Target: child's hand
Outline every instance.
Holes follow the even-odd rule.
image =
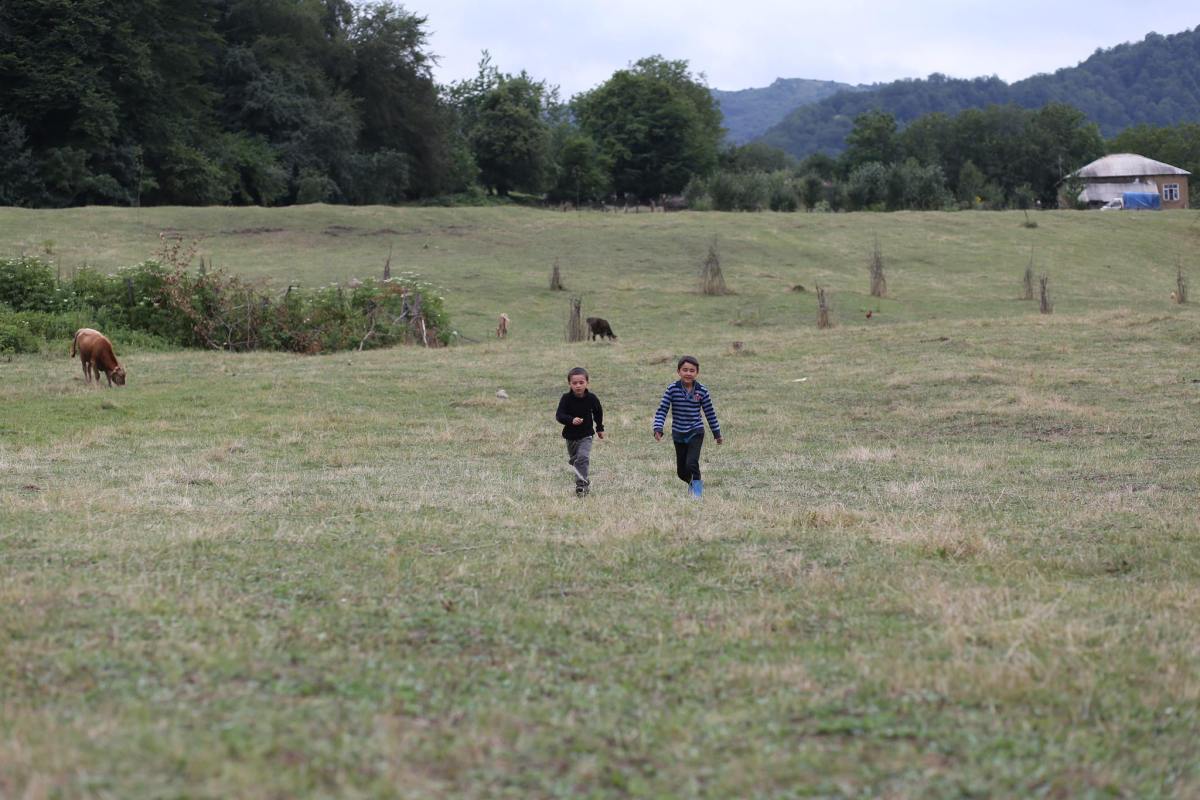
[[[721,445],[723,442],[723,437],[716,437],[715,440],[718,445]]]
[[[602,440],[606,437],[605,436],[604,432],[600,431],[596,433],[597,437]]]
[[[656,441],[661,441],[661,440],[663,436],[663,432],[661,431],[654,431],[654,437]]]
[[[583,424],[583,419],[578,417],[572,419],[572,425],[578,426]]]

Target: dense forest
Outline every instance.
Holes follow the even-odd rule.
[[[800,158],[816,152],[835,154],[842,151],[856,115],[876,109],[891,114],[902,127],[923,115],[939,112],[952,115],[970,108],[1012,104],[1032,110],[1053,102],[1067,103],[1083,111],[1105,136],[1113,137],[1129,126],[1143,124],[1160,126],[1200,120],[1200,28],[1172,35],[1149,34],[1143,41],[1100,50],[1077,66],[1035,76],[1009,85],[998,78],[952,79],[935,73],[926,79],[899,80],[863,91],[843,92],[798,108],[763,135],[762,140]]]
[[[0,5],[0,205],[39,207],[102,205],[460,202],[519,194],[551,202],[590,203],[614,197],[641,200],[684,194],[693,207],[758,209],[1007,207],[1054,202],[1065,174],[1116,146],[1200,172],[1193,119],[1200,117],[1200,30],[1101,51],[1078,67],[1008,86],[994,77],[961,82],[939,76],[860,91],[842,91],[832,82],[782,81],[751,93],[713,93],[685,61],[649,56],[616,71],[603,83],[565,101],[546,79],[505,72],[484,52],[475,77],[441,86],[433,79],[427,20],[392,2],[360,3],[343,0],[9,0]],[[756,103],[793,103],[832,92],[788,119],[814,122],[798,141],[781,125],[768,142],[728,145],[725,126],[747,122]],[[1101,135],[1124,129],[1107,145]],[[811,156],[801,163],[786,151]]]
[[[583,200],[618,192],[645,197],[680,191],[691,175],[712,170],[723,134],[715,101],[684,63],[649,57],[615,73],[609,81],[565,105],[545,82],[500,72],[484,55],[477,78],[442,87],[433,81],[425,20],[390,2],[359,4],[338,0],[6,0],[0,7],[0,204],[51,207],[91,204],[187,204],[388,203],[482,189],[500,195],[519,190]]]
[[[425,49],[421,20],[388,5],[359,9],[346,0],[298,3],[191,0],[85,0],[67,3],[38,0],[5,0],[0,13],[0,202],[20,205],[282,203],[332,199],[348,202],[372,202],[448,190],[465,184],[456,156],[452,117],[440,102]]]

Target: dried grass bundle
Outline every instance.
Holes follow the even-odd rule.
[[[717,248],[717,241],[714,236],[701,271],[701,290],[704,295],[725,295],[730,293],[724,280]]]

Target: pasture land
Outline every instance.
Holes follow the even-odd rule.
[[[1009,213],[814,215],[575,215],[520,209],[317,208],[0,211],[0,252],[52,250],[63,265],[120,266],[150,255],[161,229],[205,235],[200,251],[219,266],[282,286],[378,274],[386,257],[442,285],[455,327],[478,344],[315,356],[121,350],[130,380],[124,390],[88,389],[65,350],[0,363],[0,797],[595,797],[890,796],[1197,797],[1200,786],[1200,517],[1197,512],[1200,405],[1200,309],[1168,301],[1178,264],[1200,285],[1200,218],[1193,211],[1138,215],[1043,212],[1033,230]],[[653,408],[683,351],[698,355],[728,440],[705,445],[706,497],[690,503],[674,474],[671,448],[648,434]],[[594,493],[577,502],[552,413],[570,366],[589,367],[611,437],[593,448]],[[616,344],[562,342],[570,293],[617,330]],[[695,275],[715,234],[731,296],[700,296]],[[1017,299],[1032,245],[1036,272],[1049,272],[1054,314]],[[877,234],[887,261],[888,298],[869,298],[867,260]],[[836,328],[816,331],[815,285],[829,286]],[[489,339],[500,311],[514,317],[509,340]],[[546,288],[557,257],[569,292]]]

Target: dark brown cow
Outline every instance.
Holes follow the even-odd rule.
[[[93,376],[98,384],[100,372],[104,372],[110,387],[115,383],[119,386],[125,385],[126,373],[115,357],[111,341],[98,331],[86,327],[75,333],[70,352],[72,358],[78,350],[87,383],[91,384]]]
[[[602,338],[607,337],[614,340],[618,337],[614,333],[609,322],[602,318],[590,317],[586,319],[589,330],[591,339],[595,340],[598,336]]]

